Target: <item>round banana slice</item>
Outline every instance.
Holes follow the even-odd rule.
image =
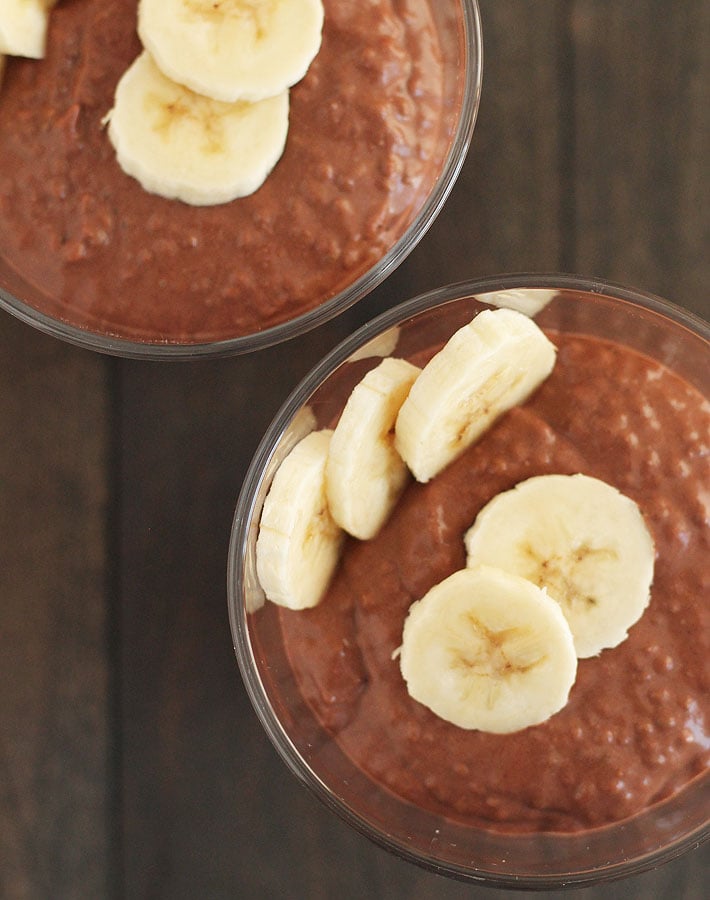
[[[469,566],[484,564],[496,566],[523,577],[546,589],[559,604],[570,625],[578,658],[596,656],[602,649],[615,647],[627,637],[628,630],[641,616],[649,603],[655,556],[653,541],[637,504],[606,482],[581,474],[567,475],[535,476],[495,497],[481,510],[464,538]]]
[[[201,94],[226,102],[245,100],[252,102],[281,93],[303,77],[320,47],[324,14],[322,0],[165,0],[140,0],[138,8],[138,33],[145,48],[151,52],[161,70],[170,78]]]
[[[123,75],[117,87],[114,106],[107,116],[109,137],[115,149],[119,165],[149,192],[197,206],[221,204],[251,194],[259,188],[282,155],[288,131],[289,97],[284,93],[257,103],[222,103],[199,95],[165,77],[156,66],[148,52],[144,51]]]
[[[556,358],[556,349],[537,325],[524,314],[511,309],[483,310],[467,325],[457,331],[423,369],[402,407],[396,423],[395,446],[419,482],[426,482],[436,475],[477,439],[503,412],[524,401],[551,372]]]
[[[312,432],[298,442],[283,460],[276,472],[263,506],[256,545],[256,567],[258,580],[267,598],[273,602],[292,609],[303,609],[318,605],[339,561],[344,534],[334,521],[328,509],[325,492],[325,467],[332,431],[326,429]]]
[[[432,588],[423,598],[413,604],[404,625],[399,664],[410,695],[443,719],[463,728],[505,734],[544,722],[566,705],[578,666],[570,629],[557,604],[542,589],[519,577],[485,565],[456,572]]]
[[[394,448],[394,425],[398,412],[420,369],[403,359],[385,358],[355,386],[350,395],[332,436],[326,469],[326,488],[329,506],[334,519],[350,534],[362,540],[370,539],[377,533],[390,514],[409,478],[408,468]]]
[[[42,58],[45,52],[49,12],[56,0],[0,0],[0,53],[36,59]]]

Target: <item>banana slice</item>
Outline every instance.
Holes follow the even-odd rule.
[[[201,94],[226,102],[241,100],[255,101],[281,93],[303,77],[320,47],[324,15],[322,0],[186,0],[140,0],[138,11],[138,32],[144,47],[150,51],[161,69],[167,76]]]
[[[424,368],[403,405],[397,420],[395,446],[419,482],[427,482],[469,446],[505,411],[526,399],[547,376],[555,365],[556,349],[536,324],[524,314],[510,309],[483,310],[467,325],[457,331]]]
[[[0,0],[0,51],[4,54],[38,59],[44,57],[49,17],[49,11],[57,0]]]
[[[401,326],[393,326],[387,330],[377,335],[357,350],[351,354],[347,361],[351,362],[376,357],[387,357],[394,353],[398,344],[401,332]]]
[[[582,474],[535,476],[494,497],[481,511],[465,536],[468,566],[493,565],[523,577],[546,589],[559,604],[570,625],[578,658],[593,657],[603,649],[615,647],[627,637],[628,630],[641,616],[649,603],[654,564],[654,547],[652,538],[636,503],[605,482]]]
[[[559,291],[555,290],[535,288],[518,288],[477,294],[476,296],[479,301],[496,307],[514,309],[532,318],[542,311],[555,297],[559,295]]]
[[[577,663],[570,629],[558,605],[542,590],[524,579],[488,566],[459,570],[432,588],[423,598],[412,605],[404,625],[399,664],[410,695],[444,720],[463,728],[505,734],[544,722],[566,704],[576,676]]]
[[[257,103],[223,103],[198,95],[165,77],[145,50],[123,75],[117,87],[114,107],[106,117],[109,137],[116,151],[118,163],[127,174],[137,179],[146,191],[199,206],[221,204],[252,193],[259,188],[282,154],[288,131],[289,96],[287,92]]]
[[[256,564],[257,576],[266,597],[275,603],[293,609],[304,609],[314,606],[320,601],[338,562],[344,534],[334,521],[328,509],[325,492],[325,467],[332,431],[324,429],[312,432],[296,444],[284,459],[276,472],[263,506],[256,545]]]
[[[332,436],[326,469],[326,489],[329,506],[334,519],[350,534],[362,540],[370,539],[377,533],[396,503],[409,478],[409,471],[394,447],[394,425],[398,412],[420,369],[403,359],[385,358],[357,384],[350,395]]]

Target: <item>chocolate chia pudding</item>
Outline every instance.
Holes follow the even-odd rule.
[[[628,347],[593,336],[550,332],[559,352],[554,371],[526,403],[509,411],[472,447],[427,484],[411,483],[379,535],[367,542],[350,539],[328,593],[315,609],[277,611],[285,649],[303,698],[342,750],[368,777],[401,798],[436,815],[484,829],[509,833],[580,832],[630,818],[686,787],[710,766],[710,656],[709,559],[710,405],[698,390],[669,369]],[[403,623],[411,605],[442,579],[465,566],[464,535],[483,506],[497,494],[534,475],[582,472],[613,485],[639,505],[656,546],[655,573],[649,606],[622,644],[580,661],[567,706],[543,723],[505,736],[464,729],[444,721],[410,697],[393,654],[401,644]]]
[[[5,286],[11,291],[16,275],[37,289],[40,312],[80,328],[137,342],[192,343],[219,341],[262,331],[320,306],[373,267],[406,231],[437,179],[450,146],[457,112],[446,108],[442,51],[429,0],[379,0],[373,3],[326,0],[322,45],[305,78],[291,89],[289,129],[285,152],[262,187],[250,196],[216,207],[195,207],[151,195],[119,168],[103,122],[121,75],[142,50],[136,31],[136,0],[59,4],[52,9],[44,60],[8,59],[0,96],[0,267],[13,274]]]

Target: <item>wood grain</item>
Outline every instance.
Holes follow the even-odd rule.
[[[570,39],[574,47],[573,163],[574,167],[574,264],[579,270],[637,286],[658,294],[710,319],[710,214],[710,5],[704,0],[692,0],[673,6],[653,0],[614,4],[613,0],[574,2],[570,22]]]
[[[109,407],[106,361],[61,344],[4,315],[0,321],[0,717],[2,723],[0,761],[0,896],[11,898],[59,897],[76,898],[105,895],[110,864],[112,778],[110,773],[108,612],[107,597],[107,504],[109,497]]]

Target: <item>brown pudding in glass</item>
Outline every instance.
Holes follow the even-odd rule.
[[[308,611],[278,610],[285,648],[302,694],[322,724],[346,754],[370,778],[406,801],[450,819],[499,832],[580,832],[632,817],[687,786],[710,765],[710,608],[708,604],[710,532],[710,406],[697,389],[660,364],[630,348],[595,337],[548,332],[559,352],[553,373],[525,404],[506,413],[475,445],[428,484],[411,483],[380,535],[365,543],[350,539],[331,587],[320,605]],[[463,730],[439,718],[409,696],[393,653],[401,644],[403,623],[411,604],[437,582],[466,564],[463,536],[482,507],[498,493],[533,475],[582,472],[610,483],[638,504],[655,540],[656,560],[650,605],[620,646],[579,662],[577,678],[565,708],[542,724],[506,736]]]
[[[8,59],[0,94],[0,263],[38,290],[42,312],[77,327],[138,342],[197,343],[224,340],[261,331],[320,306],[372,268],[404,233],[437,179],[452,136],[443,136],[443,62],[429,0],[384,0],[362,3],[351,0],[324,0],[325,20],[321,49],[304,79],[291,89],[289,131],[284,154],[262,187],[252,195],[217,207],[196,207],[151,195],[119,168],[103,122],[120,76],[142,50],[136,31],[137,0],[59,4],[51,10],[46,57],[42,60]]]

